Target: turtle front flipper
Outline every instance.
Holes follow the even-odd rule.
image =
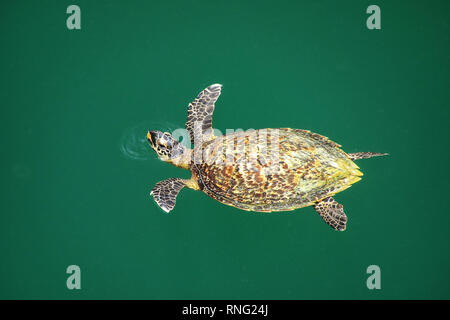
[[[170,178],[157,183],[150,193],[150,195],[153,195],[155,201],[165,212],[169,213],[174,207],[176,203],[176,198],[179,192],[182,188],[186,186],[185,181],[179,178]]]
[[[343,210],[343,206],[331,197],[328,197],[315,204],[314,207],[315,209],[326,223],[336,230],[340,231],[344,231],[346,228],[347,217]]]
[[[186,124],[186,128],[190,136],[193,145],[195,140],[207,141],[213,139],[212,124],[212,117],[215,107],[215,103],[220,95],[222,86],[221,84],[214,84],[201,91],[194,101],[189,104]]]

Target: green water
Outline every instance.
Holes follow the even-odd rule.
[[[449,1],[375,1],[381,8],[381,30],[366,29],[368,1],[78,1],[74,2],[81,7],[81,30],[66,29],[66,8],[72,1],[5,1],[1,3],[0,28],[1,177],[0,228],[0,299],[65,299],[311,299],[433,299],[450,298],[449,183],[450,32]],[[224,84],[212,124],[223,132],[228,128],[290,127],[313,130],[341,144],[346,152],[368,151],[389,152],[389,157],[358,161],[364,176],[362,181],[335,197],[344,207],[349,219],[346,232],[336,232],[326,225],[311,207],[288,213],[268,214],[249,213],[218,203],[200,192],[183,189],[172,214],[165,214],[148,195],[156,182],[171,177],[189,178],[190,173],[159,161],[145,142],[146,129],[171,130],[184,127],[187,105],[201,89],[215,82]],[[81,290],[66,289],[66,267],[73,264],[81,267]],[[366,285],[368,265],[378,265],[381,270],[381,290],[369,290]]]

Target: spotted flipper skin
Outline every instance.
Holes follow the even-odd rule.
[[[150,193],[150,195],[153,195],[155,201],[165,212],[169,213],[174,207],[176,203],[176,198],[179,192],[182,188],[186,186],[183,179],[177,178],[170,178],[157,183]]]
[[[331,197],[328,197],[317,203],[314,206],[315,209],[326,223],[336,230],[340,231],[344,231],[346,228],[347,217],[343,210],[343,206]]]
[[[208,140],[212,138],[212,117],[215,107],[215,103],[220,95],[222,86],[221,84],[214,84],[201,91],[194,101],[189,104],[186,128],[190,136],[192,142],[194,145],[194,138],[199,139]]]
[[[384,153],[368,152],[360,152],[356,153],[351,153],[347,154],[351,160],[367,159],[370,158],[378,156],[384,156],[388,155],[388,153]]]

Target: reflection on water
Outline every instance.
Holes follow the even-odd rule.
[[[122,155],[129,159],[142,161],[157,158],[154,152],[150,147],[146,137],[149,130],[157,130],[169,132],[174,132],[177,128],[177,126],[169,122],[165,122],[145,121],[124,131],[120,141],[119,147]]]

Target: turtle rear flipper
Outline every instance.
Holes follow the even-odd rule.
[[[150,195],[153,195],[155,201],[165,212],[169,213],[174,207],[176,203],[176,198],[179,192],[182,188],[186,186],[185,181],[179,178],[170,178],[157,183],[150,193]]]
[[[340,231],[344,231],[346,228],[347,217],[343,210],[343,206],[331,197],[328,197],[315,204],[314,207],[315,209],[326,223],[336,230]]]

